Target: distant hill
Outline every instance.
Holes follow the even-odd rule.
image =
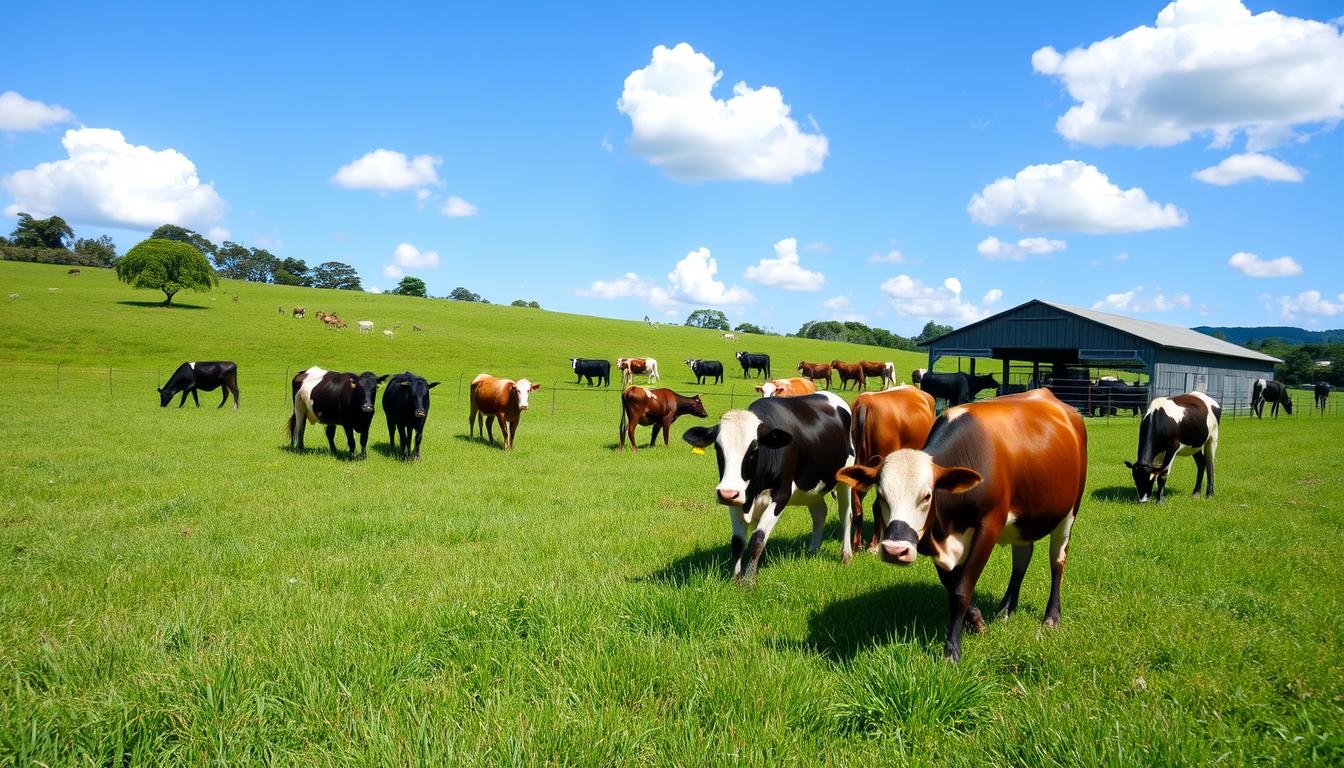
[[[1209,335],[1220,333],[1230,342],[1244,346],[1248,341],[1275,338],[1291,344],[1318,343],[1344,343],[1344,329],[1314,331],[1296,327],[1276,326],[1241,327],[1221,327],[1199,326],[1192,329]]]

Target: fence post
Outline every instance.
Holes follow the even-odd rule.
[[[558,383],[558,381],[553,383],[551,390],[551,416],[554,416],[556,411],[556,394]]]
[[[109,399],[112,399],[113,393],[112,370],[111,366],[108,369],[108,377]]]
[[[60,376],[62,363],[58,362],[56,366],[56,386],[59,392],[61,382]]]
[[[735,398],[735,391],[737,385],[733,384],[730,389],[730,397],[729,410],[732,410],[734,404]]]

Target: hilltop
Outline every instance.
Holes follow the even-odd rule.
[[[1323,330],[1317,331],[1288,326],[1223,327],[1197,326],[1193,330],[1210,335],[1218,335],[1232,343],[1244,345],[1249,342],[1270,339],[1277,339],[1290,344],[1308,344],[1339,343],[1344,342],[1344,329]]]

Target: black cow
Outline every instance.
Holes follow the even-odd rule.
[[[1272,417],[1277,418],[1280,406],[1284,408],[1288,415],[1292,415],[1292,400],[1285,386],[1280,382],[1271,380],[1257,379],[1253,385],[1251,403],[1252,412],[1257,418],[1263,419],[1263,409],[1266,402],[1272,404]]]
[[[576,384],[586,378],[588,386],[593,386],[595,380],[603,386],[610,386],[610,361],[601,359],[571,358],[572,370],[576,373]]]
[[[758,370],[762,372],[763,379],[771,379],[770,362],[770,357],[766,354],[743,352],[738,352],[735,356],[743,370],[743,378],[747,378],[752,370]]]
[[[923,375],[919,384],[920,388],[937,398],[945,399],[950,407],[971,402],[977,393],[985,389],[999,390],[999,383],[991,376],[972,375],[964,372],[950,373],[940,373],[928,372]]]
[[[302,450],[304,433],[307,423],[324,423],[330,448],[334,455],[337,451],[334,438],[337,426],[344,427],[352,459],[355,454],[354,432],[358,431],[361,435],[359,458],[365,458],[369,429],[373,416],[377,388],[389,375],[377,376],[372,373],[330,372],[315,366],[296,375],[292,382],[293,412],[287,424],[287,434],[291,441],[291,447]]]
[[[401,459],[420,459],[420,449],[424,426],[430,406],[430,390],[440,382],[427,382],[424,378],[409,372],[405,372],[392,377],[388,383],[383,396],[382,404],[387,424],[390,444],[394,450],[398,448],[397,435],[401,436],[399,454]],[[412,452],[411,441],[414,435],[414,448]]]
[[[1093,387],[1091,393],[1091,403],[1094,414],[1107,415],[1115,415],[1121,411],[1132,411],[1135,416],[1141,415],[1148,400],[1148,387],[1129,385],[1121,382],[1103,380]]]
[[[714,378],[716,383],[720,384],[723,382],[724,372],[722,362],[715,360],[689,359],[685,361],[697,380],[697,384],[703,384],[705,378]]]
[[[694,427],[682,437],[697,449],[715,445],[719,477],[715,495],[717,502],[728,507],[732,526],[731,561],[735,578],[752,580],[771,530],[786,506],[808,506],[812,515],[813,527],[809,553],[815,553],[819,548],[826,516],[826,499],[837,483],[836,472],[853,462],[854,452],[850,438],[851,412],[843,398],[830,392],[791,398],[763,398],[755,401],[745,410],[728,411],[714,427]],[[846,563],[851,557],[851,493],[836,493],[842,528],[842,558]],[[748,525],[757,526],[748,543]],[[747,563],[744,574],[743,559],[745,551]]]
[[[1197,477],[1193,495],[1199,496],[1205,472],[1208,476],[1207,497],[1214,496],[1214,462],[1218,439],[1218,431],[1221,409],[1217,402],[1201,391],[1170,397],[1158,397],[1152,401],[1140,425],[1137,462],[1124,462],[1132,472],[1140,503],[1146,503],[1156,480],[1158,504],[1163,501],[1169,471],[1178,455],[1192,455],[1197,468]]]
[[[1330,383],[1320,382],[1314,386],[1314,396],[1317,409],[1324,411],[1326,407],[1331,389]]]
[[[235,410],[238,406],[237,365],[230,361],[216,361],[214,362],[185,362],[179,366],[164,386],[157,388],[161,401],[161,407],[166,407],[177,393],[181,393],[179,408],[184,405],[188,394],[192,396],[196,406],[200,406],[197,391],[212,391],[223,386],[223,399],[218,407],[223,408],[232,392]]]

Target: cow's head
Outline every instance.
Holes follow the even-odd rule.
[[[1285,389],[1281,402],[1287,414],[1292,416],[1293,410],[1292,399]]]
[[[573,371],[577,371],[577,366],[580,358],[571,358],[571,366]]]
[[[837,472],[837,480],[862,493],[876,485],[878,489],[877,502],[886,508],[888,523],[880,548],[881,557],[888,562],[907,565],[915,561],[920,540],[927,534],[937,513],[935,491],[950,493],[963,493],[979,485],[982,479],[980,474],[966,467],[944,467],[934,462],[932,456],[920,450],[901,449],[884,458],[874,456],[869,465],[853,465]]]
[[[755,390],[760,393],[762,397],[771,397],[776,395],[780,388],[773,381],[768,381],[763,384],[755,387]]]
[[[161,407],[166,407],[171,401],[174,396],[175,392],[166,387],[158,387],[157,390],[160,395]]]
[[[1137,493],[1139,503],[1147,503],[1152,492],[1153,485],[1159,477],[1164,477],[1168,473],[1164,469],[1141,462],[1133,462],[1125,461],[1125,466],[1131,470]]]
[[[736,358],[739,362],[743,361],[747,353],[745,352],[738,352],[734,354]]]
[[[693,370],[696,363],[700,361],[697,359],[687,359],[683,362]]]
[[[707,416],[707,412],[700,396],[698,393],[687,399],[689,402],[687,413],[694,416],[703,418]]]
[[[760,489],[753,487],[759,462],[774,463],[779,461],[771,454],[791,444],[793,437],[786,431],[766,425],[753,412],[743,410],[725,412],[720,424],[710,427],[693,427],[683,434],[683,439],[694,447],[704,448],[714,444],[719,472],[719,482],[716,487],[716,502],[733,507],[744,507],[752,502]]]
[[[996,395],[1000,393],[1001,389],[1000,385],[992,375],[987,375],[983,376],[977,375],[971,377],[971,395],[973,396],[980,391],[987,389],[995,389]]]
[[[387,375],[378,376],[367,371],[350,380],[350,388],[356,392],[356,399],[362,412],[367,413],[373,413],[376,394],[379,385],[390,377]]]
[[[517,403],[519,410],[527,410],[529,406],[529,396],[531,392],[540,388],[541,384],[534,384],[525,378],[512,383],[511,387],[510,398]]]
[[[440,382],[428,382],[420,376],[403,376],[393,381],[389,388],[401,388],[403,397],[413,406],[413,414],[415,418],[425,418],[430,405],[430,395],[429,390],[437,386]]]

